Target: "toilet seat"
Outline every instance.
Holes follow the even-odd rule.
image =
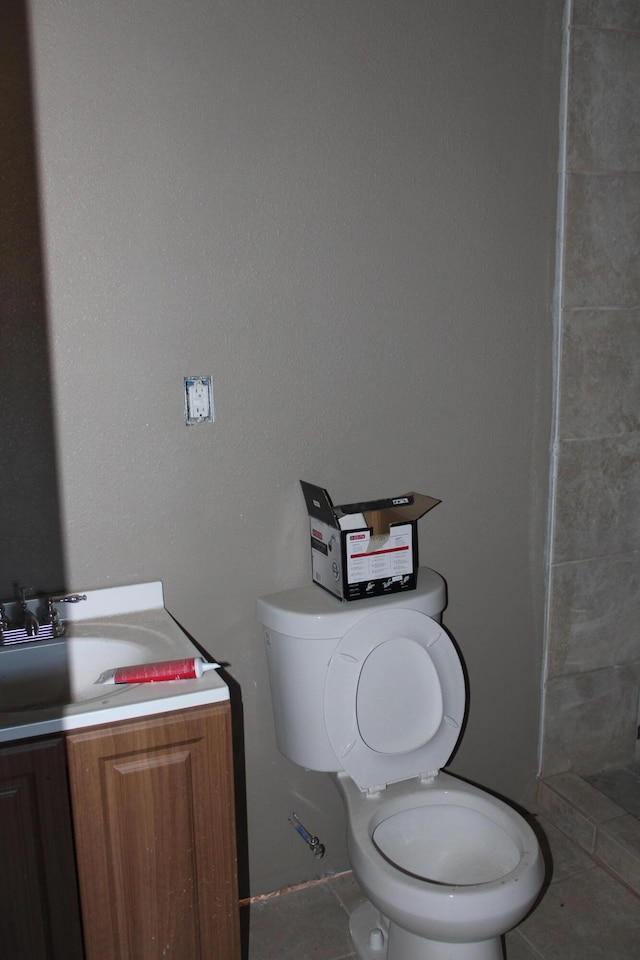
[[[324,691],[324,713],[326,730],[331,746],[343,768],[362,790],[377,791],[392,783],[421,775],[433,775],[447,762],[461,733],[466,702],[464,674],[457,651],[446,631],[433,619],[412,609],[396,608],[379,611],[362,619],[345,634],[329,661]]]

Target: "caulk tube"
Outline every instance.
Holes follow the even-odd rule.
[[[159,662],[138,664],[105,671],[98,679],[97,683],[108,684],[134,684],[148,682],[162,682],[183,679],[201,678],[206,671],[218,668],[221,664],[205,662],[199,657]]]

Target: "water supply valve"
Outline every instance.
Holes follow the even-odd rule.
[[[292,812],[288,819],[298,833],[307,844],[316,859],[322,859],[325,855],[325,846],[319,840],[318,836],[312,836],[301,823],[295,812]]]

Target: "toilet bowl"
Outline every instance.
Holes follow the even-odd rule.
[[[259,599],[257,615],[263,625],[278,747],[284,755],[304,767],[333,773],[346,810],[348,854],[354,875],[368,899],[351,917],[351,935],[360,960],[503,960],[501,936],[524,917],[540,894],[545,868],[534,832],[514,807],[478,787],[442,770],[461,736],[466,706],[465,680],[457,647],[438,621],[445,604],[445,582],[432,569],[420,568],[416,591],[349,604],[339,602],[313,585]]]
[[[392,924],[386,934],[393,942],[395,925],[418,940],[408,958],[462,957],[477,960],[502,960],[501,936],[522,919],[538,897],[544,875],[544,866],[536,836],[526,821],[511,806],[470,783],[441,771],[431,782],[415,780],[392,785],[374,799],[362,793],[348,776],[339,772],[335,778],[347,812],[347,839],[350,864],[366,896]],[[440,955],[432,941],[446,945]],[[452,953],[452,944],[460,944],[458,953]]]

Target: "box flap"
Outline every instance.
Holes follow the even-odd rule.
[[[301,480],[300,482],[307,507],[308,514],[330,526],[339,529],[339,525],[335,511],[330,497],[327,491],[320,487]]]
[[[417,520],[442,501],[435,498],[412,491],[399,497],[391,498],[385,502],[389,505],[382,506],[385,501],[346,505],[345,513],[351,513],[353,507],[360,506],[367,524],[371,528],[374,535],[382,535],[388,533],[391,524],[404,523]],[[339,515],[345,508],[337,507],[336,511]]]
[[[373,535],[383,535],[388,533],[391,525],[416,521],[441,502],[440,500],[414,491],[395,497],[378,500],[351,503],[340,506],[334,506],[328,493],[324,488],[301,480],[301,485],[309,515],[322,522],[337,529],[353,529],[354,523],[341,523],[342,518],[364,516],[366,526],[371,528]]]
[[[406,505],[399,506],[395,505],[392,508],[385,510],[385,514],[390,518],[389,522],[406,522],[412,520],[416,520],[420,518],[442,501],[435,498],[412,491],[405,495],[409,501]]]

